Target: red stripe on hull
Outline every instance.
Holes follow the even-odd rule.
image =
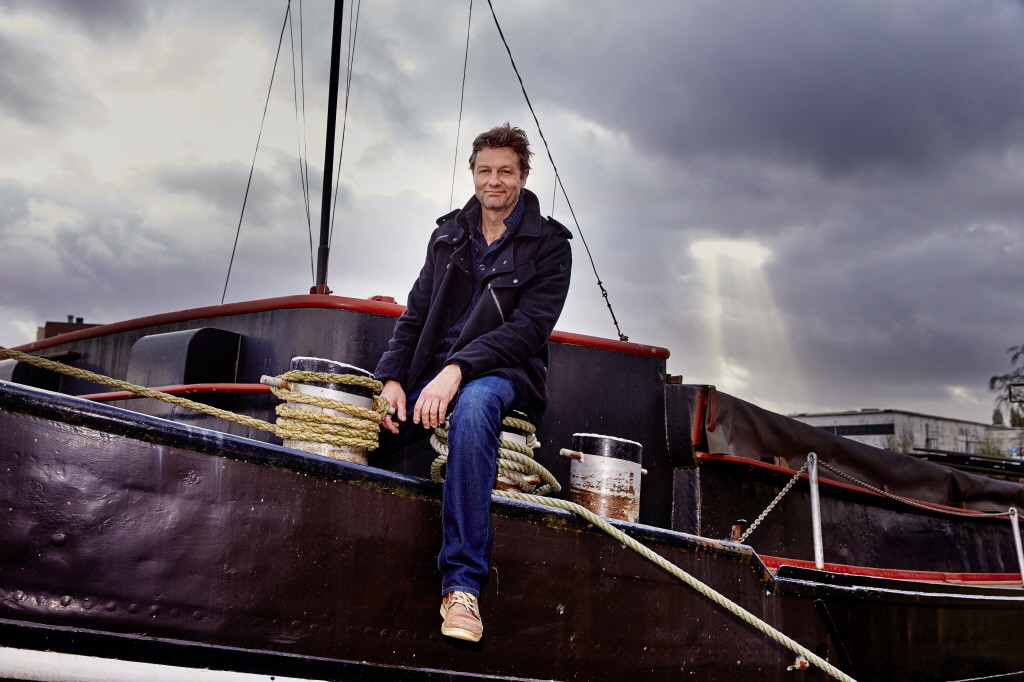
[[[271,388],[262,384],[242,383],[201,383],[199,384],[191,384],[150,387],[154,390],[174,395],[179,395],[205,393],[269,393]],[[137,394],[127,391],[115,391],[100,393],[79,395],[78,398],[99,402],[136,398],[141,397]]]
[[[912,581],[942,583],[1010,587],[1021,587],[1021,575],[1016,573],[959,573],[910,570],[886,569],[839,564],[825,563],[823,570],[835,573]],[[758,555],[768,569],[774,573],[781,566],[785,565],[803,568],[814,569],[816,564],[812,561],[772,556]]]
[[[155,315],[104,325],[52,337],[20,346],[15,349],[25,352],[34,352],[57,345],[141,328],[223,316],[258,312],[277,309],[300,308],[323,308],[347,310],[396,317],[401,315],[406,307],[398,304],[369,299],[359,299],[328,295],[295,295],[205,307]],[[555,331],[550,340],[557,342],[650,357],[666,359],[670,356],[666,348],[572,333]]]

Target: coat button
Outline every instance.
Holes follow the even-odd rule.
[[[517,284],[518,283],[518,279],[513,279],[513,284]]]
[[[485,266],[481,264],[479,267],[480,272],[485,270]]]

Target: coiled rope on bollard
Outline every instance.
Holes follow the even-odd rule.
[[[388,401],[379,395],[382,387],[381,382],[366,376],[315,372],[303,370],[292,370],[276,377],[286,382],[308,382],[353,385],[369,388],[374,392],[372,409],[347,402],[322,396],[315,396],[297,392],[287,388],[272,386],[271,389],[275,396],[284,401],[306,404],[350,415],[344,416],[279,404],[275,409],[279,417],[274,432],[282,438],[364,448],[370,452],[378,447],[379,424],[390,407]]]
[[[539,445],[535,436],[536,427],[530,422],[509,416],[503,419],[502,425],[525,432],[527,441],[526,445],[503,439],[499,440],[497,466],[499,476],[503,476],[525,492],[529,492],[534,495],[543,495],[560,492],[561,487],[556,478],[544,467],[533,458],[533,452]],[[447,463],[448,449],[448,429],[446,424],[436,428],[430,439],[431,446],[439,455],[431,464],[431,479],[437,482],[444,482],[441,470]]]

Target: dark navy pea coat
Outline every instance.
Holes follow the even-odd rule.
[[[541,216],[538,198],[525,188],[526,210],[517,234],[500,249],[492,269],[482,279],[483,290],[445,364],[458,363],[463,371],[463,383],[483,375],[497,373],[508,377],[516,388],[528,415],[539,424],[547,404],[546,377],[548,361],[548,339],[563,308],[571,276],[571,233],[557,221]],[[438,219],[438,226],[431,236],[422,270],[408,295],[407,308],[397,322],[393,337],[373,374],[380,380],[397,379],[407,392],[431,369],[434,352],[450,327],[459,319],[471,299],[474,279],[470,270],[473,264],[468,229],[478,229],[479,203],[475,196],[461,209]]]

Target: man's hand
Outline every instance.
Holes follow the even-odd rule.
[[[406,421],[406,395],[400,383],[394,380],[387,380],[381,391],[381,397],[386,399],[394,409],[397,421]],[[393,419],[391,414],[386,414],[381,423],[383,427],[393,434],[397,434],[399,429],[398,423]]]
[[[424,428],[431,429],[438,427],[444,422],[449,404],[457,392],[461,384],[462,376],[461,369],[455,364],[445,366],[431,382],[427,384],[421,393],[414,408],[413,417],[413,423],[422,424]]]

